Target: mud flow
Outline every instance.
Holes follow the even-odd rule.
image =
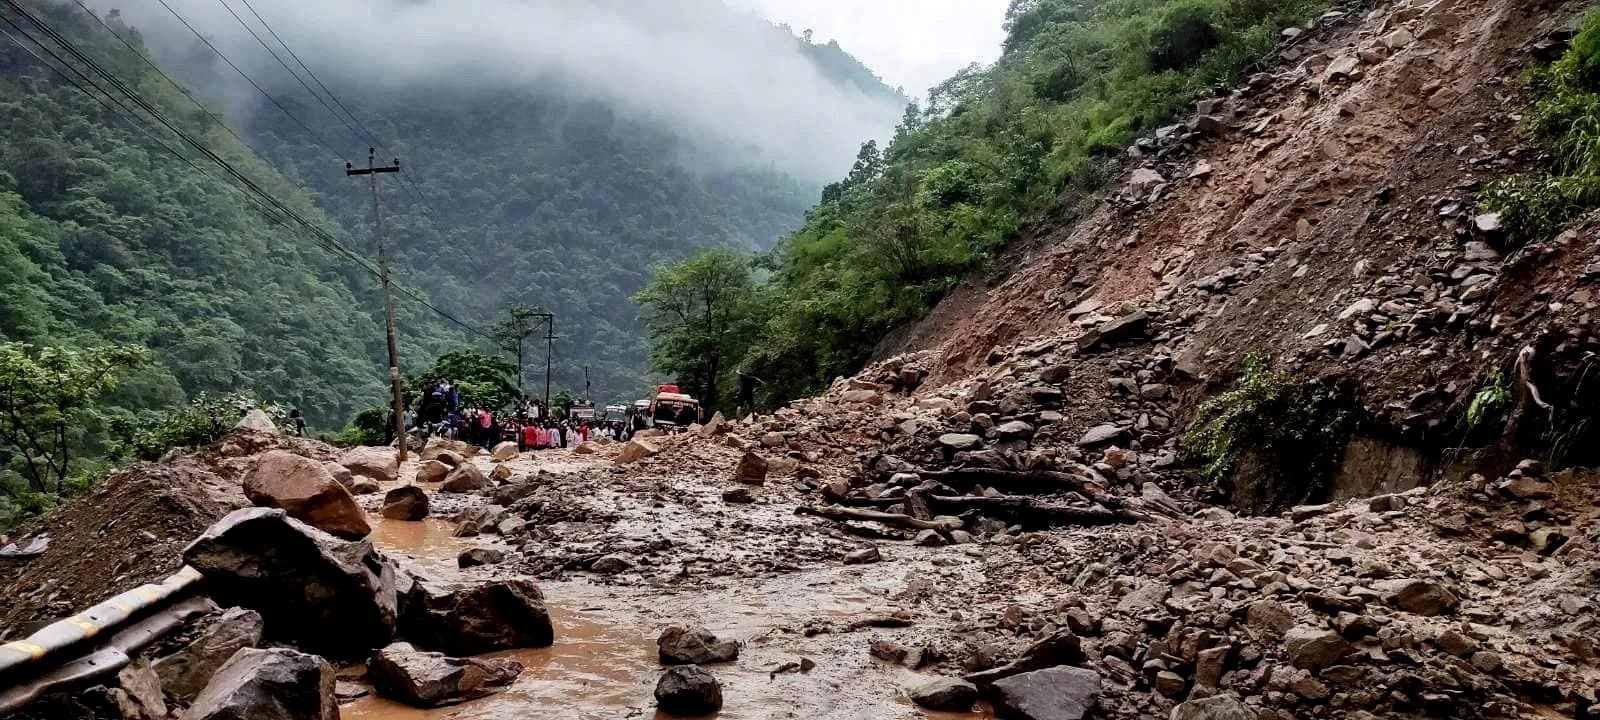
[[[797,630],[811,620],[845,622],[880,611],[885,590],[897,581],[887,578],[854,578],[818,570],[759,581],[740,589],[686,590],[680,593],[594,585],[580,580],[543,584],[557,637],[554,647],[494,654],[520,662],[527,668],[514,686],[496,695],[445,708],[415,709],[370,695],[341,706],[341,716],[347,720],[521,720],[535,716],[593,720],[621,718],[678,718],[655,710],[652,692],[661,670],[654,639],[666,624],[691,620],[745,644],[738,662],[710,666],[723,685],[725,708],[713,717],[722,720],[766,720],[775,718],[929,718],[933,720],[987,720],[990,713],[934,713],[914,707],[897,689],[926,678],[908,670],[884,665],[869,658],[859,636],[820,635],[806,638]],[[458,574],[456,558],[463,549],[489,541],[452,537],[453,523],[431,518],[421,523],[373,519],[375,544],[439,578]],[[772,672],[804,658],[817,663],[809,672]]]

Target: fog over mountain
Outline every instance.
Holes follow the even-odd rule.
[[[733,10],[718,0],[459,0],[167,0],[163,3],[94,0],[99,9],[118,9],[169,66],[198,62],[195,37],[172,12],[178,13],[254,77],[287,77],[280,65],[251,34],[251,29],[293,67],[296,63],[277,43],[262,20],[332,87],[387,85],[422,88],[438,83],[477,85],[497,93],[562,88],[671,127],[703,148],[733,149],[742,161],[760,162],[817,183],[842,177],[862,141],[886,136],[901,114],[903,97],[829,77],[791,34],[750,13]],[[238,110],[267,103],[234,73],[226,86],[208,88],[247,125],[249,115]]]

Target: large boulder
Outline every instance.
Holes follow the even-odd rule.
[[[633,439],[624,444],[615,460],[617,465],[627,465],[660,453],[660,446],[650,438],[636,435]]]
[[[416,581],[404,595],[399,623],[400,636],[420,646],[458,656],[470,656],[503,649],[548,647],[554,642],[554,632],[541,590],[533,581],[525,579],[500,579],[478,584],[438,584]]]
[[[168,695],[186,705],[191,703],[210,679],[238,651],[260,645],[264,628],[262,616],[254,610],[234,607],[202,620],[192,640],[176,651],[155,660],[153,667],[163,689]]]
[[[430,509],[430,499],[425,491],[414,485],[405,485],[393,489],[386,493],[380,515],[387,519],[406,521],[420,521],[428,516]]]
[[[320,462],[282,450],[272,450],[259,456],[244,476],[243,491],[256,506],[281,508],[294,518],[336,536],[348,539],[361,539],[372,532],[364,511],[357,505],[353,496],[330,475]]]
[[[208,594],[220,604],[247,607],[261,612],[269,636],[286,640],[310,651],[338,658],[362,658],[373,648],[387,645],[394,635],[397,612],[394,567],[366,540],[346,542],[289,517],[282,509],[246,508],[232,512],[191,543],[183,552],[183,560],[202,574]]]
[[[684,664],[701,665],[735,660],[739,653],[739,644],[732,640],[720,640],[704,627],[672,625],[665,629],[657,640],[659,657],[662,664],[675,665]]]
[[[937,678],[913,686],[907,689],[907,696],[917,705],[934,711],[953,712],[970,712],[979,697],[979,690],[974,684],[958,678]]]
[[[512,660],[456,658],[439,653],[418,650],[409,643],[399,642],[380,649],[368,662],[367,679],[379,695],[415,707],[434,707],[490,695],[512,683],[523,670],[523,666]]]
[[[1096,672],[1066,665],[1019,674],[996,681],[991,688],[991,701],[1000,717],[1022,720],[1081,720],[1097,703],[1101,687],[1101,678]]]
[[[421,462],[415,474],[415,482],[422,483],[435,483],[442,482],[449,474],[453,466],[439,460],[430,460]]]
[[[338,462],[359,477],[364,477],[380,482],[396,482],[399,476],[399,463],[397,451],[392,448],[370,447],[360,447],[347,451]]]
[[[486,475],[474,464],[469,462],[464,462],[449,472],[439,488],[439,492],[461,494],[475,492],[488,487],[492,484]]]
[[[283,648],[265,649],[248,648],[239,651],[223,665],[182,716],[182,720],[337,720],[339,715],[334,692],[335,670],[322,658]]]
[[[337,482],[348,490],[353,484],[355,477],[346,467],[335,462],[324,462],[323,466],[333,478]]]
[[[514,442],[506,441],[500,443],[494,447],[492,454],[492,459],[497,462],[508,462],[517,458],[519,453],[518,445]]]
[[[422,461],[437,460],[453,466],[460,463],[463,459],[472,457],[480,451],[479,447],[468,442],[443,438],[433,438],[420,453],[418,458]]]
[[[708,715],[721,709],[723,702],[720,684],[710,672],[698,666],[689,665],[669,668],[660,679],[654,693],[660,710],[677,715],[692,716]]]
[[[967,675],[965,679],[981,686],[990,684],[1000,679],[1021,673],[1080,662],[1084,659],[1080,639],[1069,629],[1060,629],[1055,632],[1036,641],[1029,646],[1014,660],[1004,665]]]

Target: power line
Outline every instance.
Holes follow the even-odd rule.
[[[291,69],[268,47],[268,51],[320,102],[353,133],[364,134],[369,143],[374,147],[384,147],[384,144],[315,73],[282,38],[271,25],[253,6],[249,0],[240,0],[247,9],[305,73],[350,120],[345,121],[319,96]],[[400,179],[430,219],[438,223],[437,213],[422,191],[420,186],[408,175],[402,175]],[[251,29],[251,34],[266,48],[260,37]],[[226,7],[226,0],[218,0]],[[237,14],[233,16],[244,24]],[[231,15],[234,10],[228,8]],[[352,121],[356,127],[351,127]]]
[[[30,21],[65,50],[87,66],[185,142],[205,155],[246,187],[240,188],[224,181],[224,185],[240,192],[263,211],[264,216],[287,229],[293,229],[276,212],[287,216],[312,234],[313,238],[328,249],[347,258],[375,277],[381,276],[366,260],[268,193],[222,158],[177,127],[149,102],[81,52],[65,38],[14,0],[3,0],[15,11]],[[133,125],[161,148],[183,161],[198,172],[214,179],[222,179],[206,171],[177,149],[156,137],[135,119],[138,114],[121,102],[118,97],[105,89],[5,15],[0,16],[7,24],[37,45],[64,67],[93,87],[126,113],[119,112],[81,84],[47,62],[30,48],[8,32],[7,36],[45,66],[60,75],[80,91]],[[440,309],[408,287],[394,283],[399,291],[448,320],[467,330],[486,337],[492,336]]]
[[[359,135],[349,122],[344,120],[323,97],[316,92],[287,63],[232,7],[226,0],[217,1],[258,43],[288,73],[320,104],[337,120],[341,122],[354,134]]]
[[[180,14],[165,0],[156,0],[171,14],[215,54],[266,98],[280,111],[307,132],[317,144],[333,154],[335,158],[344,158],[343,154],[339,152],[319,133],[293,113],[245,72]]]

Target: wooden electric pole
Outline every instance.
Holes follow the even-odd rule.
[[[398,354],[394,304],[391,289],[383,231],[378,174],[398,173],[400,169],[399,159],[394,159],[392,166],[376,166],[375,161],[375,148],[369,148],[369,160],[367,168],[356,168],[347,161],[346,170],[347,176],[369,175],[372,196],[374,236],[378,252],[379,272],[384,304],[389,371],[392,391],[392,406],[394,429],[397,440],[399,462],[407,460],[408,444],[405,429],[403,391]]]

